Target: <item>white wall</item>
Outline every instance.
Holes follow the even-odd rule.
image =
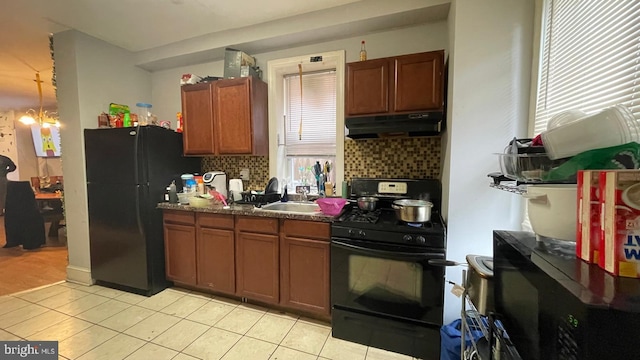
[[[55,34],[55,57],[58,91],[58,109],[64,124],[61,136],[63,149],[62,156],[65,181],[65,203],[69,256],[68,279],[85,283],[91,282],[85,166],[83,132],[84,128],[97,128],[97,117],[102,111],[108,111],[110,102],[126,104],[135,109],[135,102],[151,100],[151,77],[148,72],[135,66],[133,56],[130,52],[74,30]]]
[[[368,58],[372,59],[448,48],[447,22],[439,22],[359,36],[352,36],[339,40],[311,44],[288,49],[257,54],[249,54],[256,58],[258,66],[264,71],[263,80],[268,79],[267,68],[267,61],[309,54],[339,50],[346,50],[346,63],[359,60],[360,41],[365,39]],[[171,119],[174,129],[176,112],[181,110],[180,87],[179,83],[181,75],[185,73],[193,73],[200,76],[223,76],[224,61],[217,61],[197,65],[180,67],[152,73],[153,99],[153,110],[163,120]]]
[[[18,151],[15,121],[15,113],[11,109],[6,111],[0,111],[0,154],[9,158],[16,164],[17,169],[6,176],[10,180],[17,181],[20,177],[20,165]]]
[[[479,2],[454,0],[450,11],[451,47],[449,90],[450,96],[448,130],[446,137],[445,174],[443,178],[448,180],[448,186],[445,190],[448,230],[448,259],[464,262],[467,254],[493,255],[492,231],[496,229],[520,229],[521,198],[517,195],[489,188],[487,174],[498,170],[498,159],[493,153],[502,152],[509,140],[515,136],[525,136],[528,113],[533,30],[534,2],[527,0],[490,0]],[[460,318],[460,300],[446,289],[445,294],[445,322]],[[460,283],[462,267],[449,267],[447,271],[447,279]]]

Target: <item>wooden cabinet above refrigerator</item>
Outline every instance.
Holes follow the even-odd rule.
[[[268,135],[267,84],[257,78],[245,77],[234,79],[226,79],[205,83],[181,86],[182,100],[182,108],[184,120],[184,155],[268,155]]]

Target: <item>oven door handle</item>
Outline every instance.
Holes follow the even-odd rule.
[[[433,253],[431,252],[427,253],[417,252],[419,253],[409,252],[401,252],[381,250],[364,247],[333,240],[331,244],[342,248],[359,251],[364,253],[375,254],[408,258],[429,259],[437,259],[444,258],[444,254]]]

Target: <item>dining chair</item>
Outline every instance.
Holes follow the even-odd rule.
[[[25,250],[40,248],[46,241],[44,219],[38,208],[33,190],[29,181],[8,181],[5,209],[5,222],[6,248],[22,245]]]

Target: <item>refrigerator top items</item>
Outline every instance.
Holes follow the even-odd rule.
[[[168,183],[182,184],[180,174],[200,172],[200,159],[184,157],[182,153],[183,149],[182,134],[157,126],[146,126],[136,128],[84,129],[88,203],[89,237],[91,265],[91,275],[99,284],[145,295],[151,295],[166,288],[163,227],[161,210],[156,205],[163,200]]]

